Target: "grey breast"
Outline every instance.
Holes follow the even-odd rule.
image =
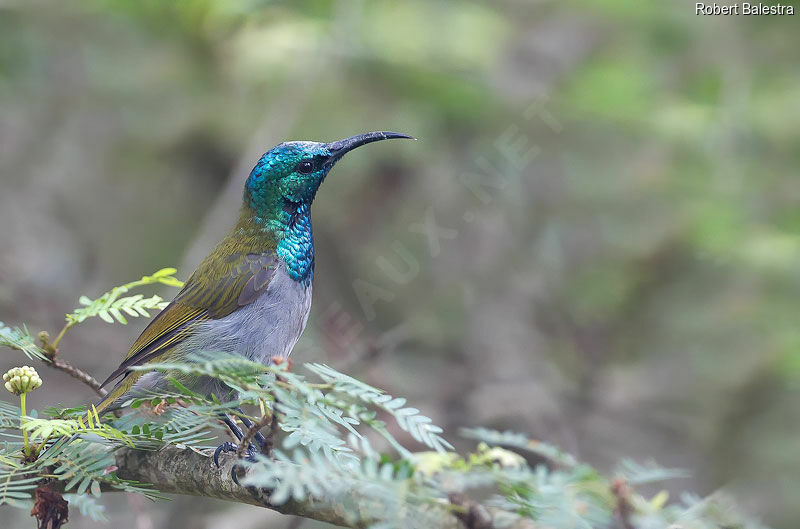
[[[311,307],[312,287],[292,279],[288,274],[283,263],[280,263],[272,279],[266,289],[254,302],[244,306],[225,317],[217,320],[208,320],[199,324],[192,337],[187,339],[182,345],[186,351],[224,352],[242,355],[254,361],[268,363],[273,356],[288,357],[305,328]]]

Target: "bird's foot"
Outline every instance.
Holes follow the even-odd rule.
[[[242,441],[245,440],[245,434],[235,423],[229,416],[225,415],[221,418],[229,428],[240,444],[233,443],[228,441],[224,442],[217,447],[213,455],[213,460],[217,468],[220,468],[219,458],[220,454],[224,453],[239,452]],[[246,461],[253,462],[256,460],[255,455],[260,451],[252,444],[247,441],[247,448],[241,453]],[[231,479],[239,486],[237,475],[238,465],[234,464],[231,470]],[[263,444],[263,436],[257,432],[254,439],[260,448]],[[247,428],[251,428],[253,423],[245,418],[240,418]]]
[[[219,445],[216,449],[213,455],[213,460],[217,468],[221,467],[220,466],[219,459],[220,454],[234,452],[238,450],[238,446],[231,442],[226,441]]]
[[[225,453],[236,453],[239,449],[239,445],[232,442],[226,441],[219,445],[216,449],[213,455],[213,460],[217,468],[220,468],[219,455]],[[258,452],[257,448],[251,444],[248,444],[248,447],[245,451],[244,459],[249,462],[255,462],[255,456]],[[231,469],[231,479],[238,485],[240,485],[237,476],[239,465],[235,463]]]

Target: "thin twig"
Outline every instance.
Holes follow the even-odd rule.
[[[74,378],[88,385],[101,397],[105,397],[108,393],[97,380],[86,372],[73,366],[67,362],[59,358],[56,358],[50,362],[45,362],[51,367],[62,371],[68,374]]]
[[[611,490],[616,500],[617,505],[615,511],[618,523],[621,529],[636,529],[631,520],[631,516],[635,510],[631,502],[631,489],[627,481],[620,477],[613,480],[611,484]]]
[[[237,457],[242,457],[245,451],[250,444],[255,435],[259,432],[260,429],[264,427],[273,420],[275,413],[274,411],[268,415],[262,415],[248,430],[239,443],[238,448],[236,453]]]
[[[53,341],[49,344],[53,351],[56,351],[59,343],[64,336],[67,331],[73,326],[73,322],[67,322],[62,328],[59,333]],[[46,350],[48,350],[47,343],[43,342]]]
[[[38,336],[47,359],[42,361],[47,365],[55,369],[61,370],[76,379],[88,385],[101,397],[105,397],[108,393],[94,377],[57,356],[58,352],[57,344],[71,326],[68,322],[62,329],[56,339],[50,342],[49,334],[45,331],[41,331]]]
[[[267,457],[272,458],[272,453],[274,445],[274,435],[278,428],[279,427],[278,422],[277,408],[278,402],[277,396],[273,392],[273,405],[269,430],[265,437],[265,441],[262,451]]]
[[[451,504],[454,508],[453,511],[454,516],[460,520],[467,529],[494,529],[493,519],[491,513],[482,505],[469,498],[461,493],[450,493],[448,498]]]

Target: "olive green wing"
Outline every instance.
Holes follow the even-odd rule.
[[[273,277],[277,266],[277,255],[272,251],[265,253],[235,253],[223,258],[212,258],[214,254],[205,260],[186,282],[183,288],[172,302],[155,317],[134,343],[122,364],[103,382],[103,386],[126,373],[133,366],[143,365],[165,353],[190,336],[198,323],[206,320],[223,318],[241,307],[253,302],[263,293]]]

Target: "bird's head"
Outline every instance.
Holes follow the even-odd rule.
[[[245,188],[245,202],[251,206],[257,216],[267,219],[302,205],[310,206],[320,185],[334,165],[348,152],[358,147],[372,142],[396,138],[414,139],[406,134],[382,131],[365,133],[341,140],[328,143],[305,141],[297,141],[281,143],[264,154],[259,160],[248,177]]]

